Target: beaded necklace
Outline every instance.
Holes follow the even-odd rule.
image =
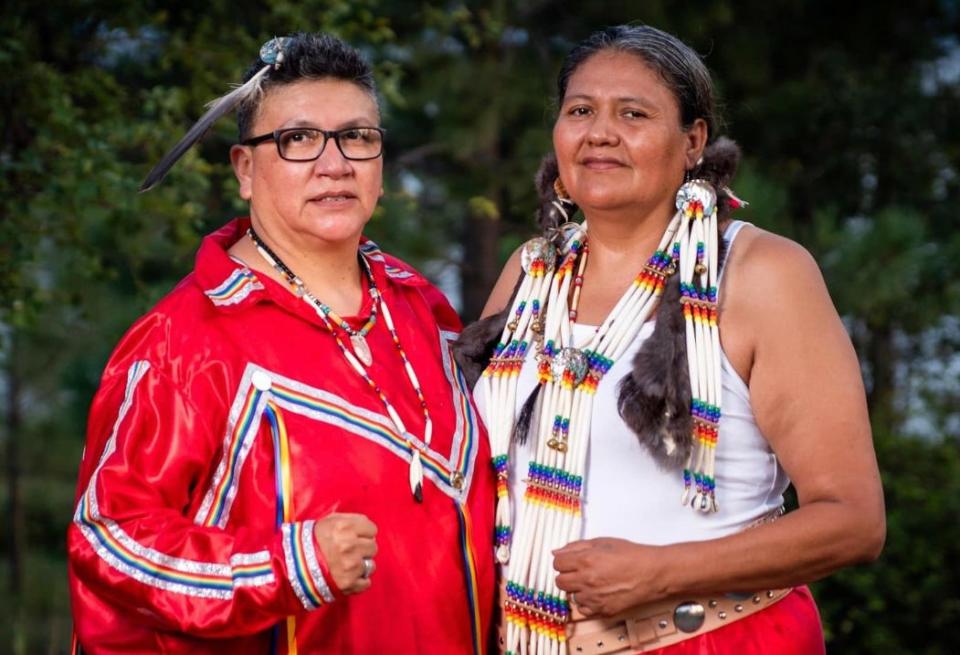
[[[676,212],[655,251],[604,321],[582,345],[574,344],[572,324],[575,319],[586,260],[586,225],[566,224],[559,254],[548,240],[536,237],[522,248],[521,264],[525,273],[492,360],[481,378],[489,403],[488,427],[497,477],[496,554],[502,565],[508,563],[505,606],[507,653],[556,653],[565,641],[564,626],[570,616],[566,594],[556,586],[552,551],[580,537],[582,491],[594,396],[600,381],[630,345],[659,302],[667,277],[679,272],[685,321],[695,445],[684,470],[683,502],[703,511],[716,511],[713,476],[720,396],[720,355],[716,316],[716,287],[718,240],[714,190],[707,183],[697,180],[680,187]],[[522,363],[531,345],[536,349],[538,386],[528,403],[533,402],[529,430],[533,438],[524,494],[518,505],[514,531],[508,489],[509,452],[515,424],[516,387]]]
[[[375,300],[377,291],[372,277],[366,267],[364,259],[364,269],[368,279],[368,292],[373,300],[370,317],[360,329],[356,330],[347,322],[332,310],[329,306],[312,296],[308,301],[318,309],[324,316],[335,324],[348,335],[355,355],[368,367],[372,362],[372,354],[365,338],[376,323],[379,310],[378,304]],[[299,297],[304,297],[309,293],[301,279],[292,272],[255,232],[251,226],[246,232],[264,259],[287,279],[294,293]]]
[[[433,423],[420,383],[410,361],[403,348],[388,305],[378,289],[370,265],[362,254],[357,254],[368,281],[369,294],[372,300],[371,316],[360,331],[353,331],[347,323],[309,291],[302,281],[260,238],[251,226],[247,232],[262,258],[285,277],[296,295],[310,305],[316,312],[322,323],[333,336],[339,349],[351,367],[367,384],[379,398],[396,430],[405,440],[411,455],[409,478],[411,492],[418,503],[423,501],[423,475],[422,452],[396,410],[385,394],[382,387],[370,376],[365,367],[372,364],[373,356],[364,338],[375,325],[378,311],[382,313],[384,321],[402,363],[409,382],[415,392],[424,417],[424,446],[429,447],[432,437]],[[350,336],[354,351],[348,349],[335,326],[340,328]],[[358,341],[364,345],[357,351]]]

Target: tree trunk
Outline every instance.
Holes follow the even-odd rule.
[[[462,235],[463,263],[461,268],[463,300],[462,317],[465,322],[471,322],[478,318],[498,276],[498,264],[497,245],[499,234],[499,211],[493,203],[494,197],[499,201],[497,191],[493,190],[489,203],[473,202]]]
[[[501,135],[503,120],[503,99],[500,94],[494,94],[484,108],[484,115],[477,123],[483,125],[485,140],[479,145],[477,161],[484,170],[487,181],[487,195],[471,199],[469,214],[462,233],[462,260],[461,275],[463,299],[462,318],[466,323],[478,319],[498,276],[500,263],[497,249],[500,233],[499,226],[507,205],[505,186],[500,173],[504,156]],[[483,61],[477,61],[479,71],[495,80],[507,79],[512,62],[512,53],[502,48],[498,39],[486,44],[479,54]],[[499,0],[490,7],[491,15],[502,24],[505,20],[506,8],[503,0]]]
[[[877,326],[870,327],[870,334],[867,341],[866,357],[870,373],[870,383],[867,389],[867,398],[871,420],[875,425],[879,423],[894,427],[898,424],[900,418],[894,405],[895,393],[895,370],[897,355],[893,337],[893,329],[890,325]]]

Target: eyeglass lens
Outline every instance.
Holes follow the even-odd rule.
[[[324,148],[326,138],[322,131],[308,128],[283,131],[279,136],[278,142],[281,156],[289,160],[298,161],[314,160],[319,157]],[[344,157],[348,159],[372,159],[380,155],[382,147],[382,135],[378,130],[370,128],[349,128],[331,133]]]

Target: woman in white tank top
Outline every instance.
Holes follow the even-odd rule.
[[[501,651],[509,653],[821,653],[825,649],[815,606],[805,584],[844,566],[877,558],[885,536],[883,502],[857,360],[814,261],[800,246],[728,217],[741,203],[726,186],[734,173],[740,152],[730,140],[716,139],[712,81],[696,54],[675,38],[652,28],[632,26],[598,31],[569,53],[558,80],[560,110],[553,131],[555,158],[547,158],[538,175],[544,236],[525,245],[508,262],[480,320],[461,336],[460,357],[466,371],[481,375],[473,393],[489,430],[498,477],[497,554],[503,572]],[[780,519],[784,491],[792,479],[801,507]],[[585,221],[565,225],[579,208]]]

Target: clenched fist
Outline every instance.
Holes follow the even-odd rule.
[[[375,569],[375,565],[372,560],[377,552],[376,538],[377,526],[362,514],[332,513],[322,519],[317,520],[314,527],[314,533],[317,544],[327,563],[333,583],[345,594],[359,593],[369,588],[371,584],[370,577]],[[366,557],[371,561],[367,567],[363,564]]]

